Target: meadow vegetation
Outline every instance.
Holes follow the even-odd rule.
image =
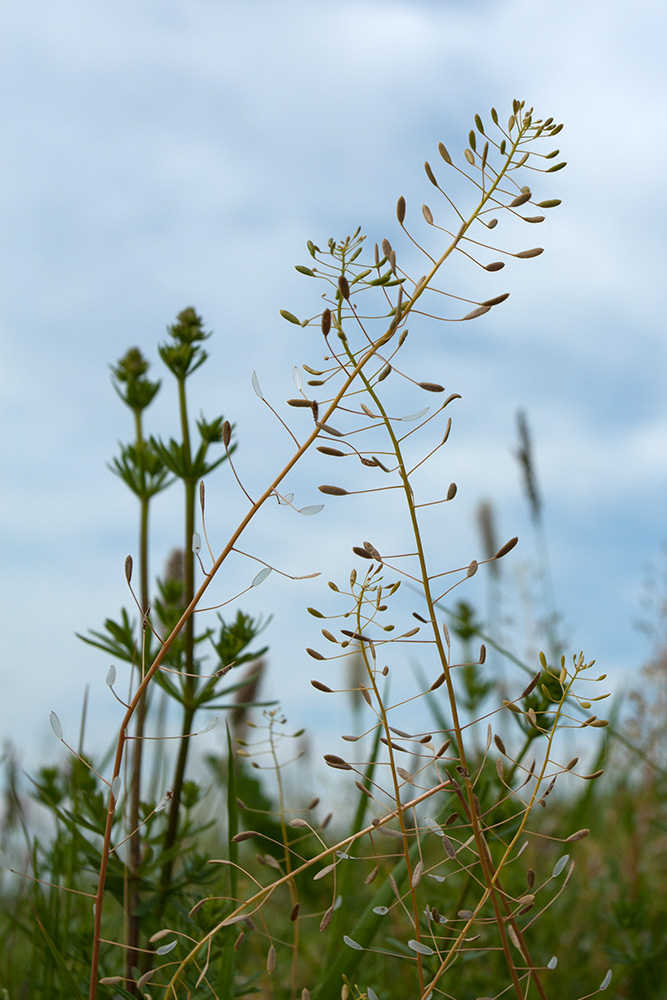
[[[424,324],[472,321],[501,306],[508,293],[487,297],[483,281],[512,258],[530,262],[543,248],[515,243],[518,224],[531,234],[559,202],[540,187],[565,166],[554,143],[562,127],[515,100],[509,120],[475,118],[461,162],[440,143],[438,168],[424,164],[435,200],[408,229],[405,199],[397,200],[398,237],[369,247],[362,232],[308,247],[308,262],[297,267],[322,297],[305,320],[282,309],[284,329],[312,328],[322,351],[293,370],[294,396],[279,404],[267,398],[255,373],[250,384],[268,418],[282,425],[286,450],[269,472],[252,467],[252,441],[224,415],[192,422],[191,377],[206,362],[209,332],[193,307],[182,310],[157,352],[176,389],[179,436],[166,440],[149,431],[146,414],[160,388],[141,349],[133,347],[112,367],[113,386],[132,415],[133,435],[110,465],[137,500],[138,547],[125,563],[129,606],[80,638],[111,660],[107,683],[116,711],[106,756],[90,756],[83,740],[69,741],[55,712],[50,718],[55,737],[69,748],[68,764],[46,765],[26,783],[11,749],[6,751],[0,924],[5,942],[0,967],[2,998],[279,998],[283,1000],[405,1000],[409,998],[558,998],[667,996],[667,908],[659,882],[665,868],[665,605],[658,587],[651,655],[641,689],[624,717],[610,708],[604,673],[591,654],[565,648],[553,613],[538,624],[543,641],[532,659],[512,648],[458,589],[479,572],[502,586],[517,538],[495,542],[491,507],[481,509],[481,554],[463,566],[451,566],[436,531],[458,493],[454,482],[434,496],[429,470],[442,461],[460,396],[445,391],[436,372],[420,373],[413,348]],[[326,753],[323,763],[345,781],[345,806],[303,788],[303,731],[290,729],[279,705],[260,699],[267,660],[262,621],[243,611],[243,594],[289,573],[244,546],[243,535],[256,518],[270,518],[284,536],[356,495],[372,506],[388,490],[402,518],[371,539],[357,536],[353,521],[340,539],[351,563],[343,578],[329,579],[326,606],[308,608],[321,638],[305,651],[312,664],[312,693],[338,721],[346,753]],[[182,543],[159,578],[152,579],[150,516],[158,495],[179,487],[183,500]],[[205,482],[221,466],[215,489],[240,492],[244,513],[221,549],[209,544]],[[329,462],[330,474],[303,502],[290,492],[289,474],[312,450]],[[518,455],[535,529],[542,533],[541,506],[526,418],[521,419]],[[207,592],[232,557],[246,559],[247,585],[214,605]],[[472,297],[445,291],[447,265],[457,258],[469,264],[481,289]],[[408,673],[410,656],[418,659],[410,693],[393,700],[391,677]],[[468,189],[455,203],[441,177],[451,171]],[[206,735],[218,718],[225,751],[212,754]],[[36,832],[29,824],[32,799],[49,820]],[[496,240],[505,225],[512,248]],[[357,699],[350,730],[349,693]]]

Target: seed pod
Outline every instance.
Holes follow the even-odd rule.
[[[294,398],[286,400],[287,404],[293,407],[310,408],[312,407],[312,401],[306,399],[300,398]]]
[[[523,192],[517,196],[509,203],[509,207],[518,207],[531,200],[531,191],[526,191],[528,192]]]
[[[481,316],[488,312],[490,308],[489,306],[479,306],[463,317],[462,316],[462,321],[472,320]]]
[[[434,186],[438,187],[438,183],[427,160],[424,165],[425,171],[427,176],[429,180]]]
[[[448,501],[453,499],[456,495],[457,491],[457,487],[456,483],[452,482],[449,487],[447,492],[446,499]]]
[[[364,545],[364,549],[370,554],[372,558],[379,562],[382,562],[382,559],[377,549],[369,542],[365,540]]]
[[[419,382],[418,384],[420,388],[430,392],[443,392],[445,388],[441,385],[436,383],[428,382]]]
[[[389,374],[390,374],[392,370],[392,366],[388,363],[381,371],[376,381],[380,382],[387,378]]]
[[[467,147],[464,152],[465,158],[469,164],[473,165],[475,161],[473,152]]]
[[[328,766],[338,769],[352,770],[352,766],[338,756],[333,754],[324,754],[324,759]]]
[[[133,565],[133,560],[131,555],[127,555],[124,566],[125,574],[128,585],[131,581]]]
[[[340,293],[345,300],[349,300],[350,296],[349,284],[346,277],[342,274],[338,279],[338,286]]]
[[[532,258],[541,255],[543,252],[543,248],[535,248],[523,251],[514,254],[515,257],[524,259],[528,258]]]
[[[585,828],[577,831],[568,837],[566,838],[566,842],[573,842],[581,840],[588,836],[590,832],[590,829]]]
[[[325,693],[333,693],[332,689],[326,685],[319,681],[315,680],[311,680],[311,685],[316,689]],[[310,650],[307,651],[310,652]]]
[[[541,676],[541,672],[539,670],[534,676],[531,681],[528,685],[523,691],[519,697],[522,699],[528,696],[534,689],[539,681]]]
[[[318,423],[318,427],[322,430],[331,435],[337,437],[341,437],[345,435],[341,432],[331,426],[327,424],[322,423]]]
[[[353,546],[353,552],[357,555],[363,558],[371,560],[373,557],[370,552],[363,548],[359,546]]]
[[[508,298],[510,293],[505,293],[484,301],[481,305],[492,307],[503,302]]]
[[[334,486],[326,485],[322,485],[318,487],[319,491],[325,494],[336,496],[340,496],[347,495],[348,491],[342,488]]]
[[[478,130],[482,134],[484,134],[484,129],[482,121],[480,116],[476,113],[474,120],[475,120],[475,124]]]
[[[485,270],[491,272],[495,272],[505,267],[505,263],[500,261],[498,262],[493,262],[484,266]]]
[[[311,648],[306,648],[306,652],[313,658],[319,660],[324,660],[325,658],[322,654],[315,650]]]
[[[443,159],[447,164],[452,165],[452,160],[450,155],[448,151],[441,141],[438,146],[439,153]]]
[[[402,195],[398,200],[397,205],[397,217],[400,224],[402,225],[404,220],[406,211],[406,206],[405,199]]]
[[[296,325],[301,325],[301,324],[297,317],[289,311],[285,310],[280,310],[280,315],[287,321]]]
[[[425,203],[422,207],[422,213],[426,221],[429,225],[433,225],[433,216],[429,207]]]
[[[561,204],[561,199],[549,199],[536,204],[538,208],[549,208],[556,207]]]
[[[322,332],[325,337],[327,336],[330,330],[331,326],[331,309],[325,309],[322,315],[321,320],[321,326]],[[322,374],[318,372],[317,374]]]
[[[227,449],[229,445],[231,438],[231,426],[229,421],[224,421],[222,431],[223,444]]]
[[[498,125],[498,115],[496,109],[492,107],[490,113],[491,113],[491,117],[494,123],[494,124]]]
[[[495,560],[499,559],[503,557],[507,554],[515,547],[518,542],[518,537],[516,536],[502,546],[496,553],[493,558]]]
[[[494,741],[497,747],[503,755],[507,756],[506,749],[503,741],[500,736],[494,734]]]
[[[323,454],[335,457],[344,457],[345,453],[337,449],[326,446],[317,446],[317,450]]]

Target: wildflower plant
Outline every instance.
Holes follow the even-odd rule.
[[[487,314],[507,299],[509,293],[465,299],[443,287],[447,263],[461,257],[488,272],[501,271],[507,258],[531,260],[543,252],[538,245],[508,249],[495,242],[503,218],[536,226],[559,201],[534,194],[532,184],[566,166],[550,143],[563,128],[515,101],[506,125],[493,108],[489,130],[477,114],[460,165],[441,142],[441,169],[424,164],[439,207],[422,206],[423,235],[408,227],[406,202],[399,197],[396,213],[409,264],[387,238],[369,250],[362,230],[322,248],[309,241],[309,263],[296,269],[321,285],[324,307],[305,320],[283,309],[286,323],[320,332],[323,355],[294,369],[295,395],[282,407],[267,399],[255,373],[251,388],[285,430],[287,453],[261,486],[243,447],[235,457],[229,420],[200,421],[198,452],[189,444],[185,381],[203,359],[203,330],[192,310],[180,315],[174,343],[160,348],[162,358],[177,380],[183,421],[181,442],[145,441],[139,425],[133,453],[125,453],[115,471],[141,463],[132,473],[143,494],[174,476],[184,482],[187,512],[183,595],[172,629],[162,635],[142,588],[143,643],[131,644],[141,675],[124,709],[110,775],[95,903],[89,994],[172,998],[257,996],[330,998],[549,997],[560,955],[534,942],[534,923],[560,898],[573,874],[573,855],[588,829],[568,829],[540,841],[540,816],[572,776],[593,782],[602,770],[586,773],[567,752],[570,731],[607,726],[595,713],[597,675],[585,656],[543,654],[505,699],[493,701],[497,688],[485,672],[486,646],[461,663],[444,619],[443,602],[485,565],[494,566],[514,549],[514,537],[488,556],[452,569],[430,543],[431,523],[458,494],[454,483],[435,496],[425,471],[448,442],[458,393],[447,393],[435,374],[415,372],[407,328],[422,321],[467,322]],[[286,724],[278,709],[269,709],[230,745],[226,766],[227,850],[211,860],[215,889],[189,884],[181,898],[182,920],[168,922],[165,898],[180,886],[176,836],[169,834],[182,809],[187,748],[179,756],[157,890],[157,928],[141,950],[138,937],[113,940],[104,933],[107,879],[120,847],[119,815],[127,810],[121,779],[133,725],[155,684],[163,685],[183,705],[182,749],[189,746],[196,711],[215,698],[227,665],[204,677],[193,624],[207,590],[233,552],[255,562],[247,587],[259,586],[271,573],[306,580],[240,549],[245,530],[257,516],[317,516],[327,502],[344,505],[352,495],[373,499],[387,491],[400,500],[409,547],[398,549],[392,537],[347,537],[353,563],[349,576],[329,582],[330,605],[309,610],[321,628],[321,642],[306,650],[318,672],[311,682],[319,697],[333,701],[350,690],[345,664],[357,661],[354,689],[363,702],[359,731],[342,736],[350,753],[326,753],[325,765],[348,776],[355,806],[346,832],[318,814],[318,801],[291,808],[281,779],[280,735]],[[208,543],[203,477],[221,461],[245,498],[245,512],[221,550]],[[331,462],[331,476],[305,504],[288,491],[288,475],[312,448]],[[416,648],[427,683],[393,702],[387,682]],[[272,772],[278,785],[275,804],[248,798],[251,767]],[[442,169],[464,178],[469,192],[457,206],[438,179]],[[405,720],[417,700],[431,707],[432,725],[414,730]],[[131,835],[140,845],[143,828],[134,810]],[[98,644],[120,656],[121,648],[97,636]],[[136,959],[123,970],[122,953],[130,947]],[[112,965],[117,952],[118,974],[100,975]],[[222,449],[214,461],[207,454],[214,444]],[[397,594],[410,591],[410,608]],[[195,531],[195,501],[202,523]]]

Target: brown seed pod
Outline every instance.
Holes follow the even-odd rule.
[[[406,206],[405,199],[402,195],[398,200],[397,205],[397,217],[400,224],[402,225],[404,221],[406,210]]]
[[[319,491],[323,493],[328,495],[339,496],[347,495],[348,491],[340,487],[328,485],[322,485],[318,487]]]

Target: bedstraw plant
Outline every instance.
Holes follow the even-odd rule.
[[[585,771],[569,753],[572,731],[604,729],[593,661],[552,648],[512,679],[505,699],[487,671],[485,645],[471,655],[446,626],[444,608],[454,589],[512,552],[516,537],[485,557],[452,569],[437,530],[458,490],[454,483],[435,495],[431,467],[440,470],[459,394],[445,391],[435,372],[421,373],[410,347],[428,323],[468,322],[489,313],[509,297],[480,292],[469,298],[448,290],[447,265],[458,259],[486,272],[499,272],[508,259],[530,260],[542,254],[541,246],[498,246],[503,220],[513,241],[519,223],[532,230],[559,201],[532,190],[565,166],[552,142],[563,127],[515,101],[507,123],[492,108],[488,127],[477,114],[461,163],[440,143],[440,168],[424,165],[437,205],[422,205],[420,224],[408,227],[405,199],[397,203],[398,238],[369,247],[360,229],[345,239],[307,245],[310,260],[296,269],[318,285],[324,302],[306,320],[282,309],[288,328],[311,328],[321,338],[321,354],[294,368],[295,395],[282,406],[269,400],[253,372],[253,392],[284,430],[285,454],[262,482],[244,446],[235,457],[229,420],[200,421],[198,451],[190,441],[185,382],[204,359],[202,323],[192,308],[182,312],[159,354],[177,381],[182,433],[179,442],[145,437],[141,414],[157,391],[138,352],[130,352],[114,370],[115,385],[135,416],[136,438],[113,465],[140,502],[141,526],[138,568],[128,556],[126,574],[141,618],[136,628],[127,615],[87,639],[133,667],[135,684],[122,702],[115,751],[96,787],[107,789],[94,903],[88,998],[100,996],[334,998],[537,997],[594,995],[559,975],[568,958],[536,936],[535,926],[568,888],[578,847],[589,831],[567,825],[542,835],[542,817],[566,782],[594,782],[602,770]],[[242,615],[198,631],[204,596],[233,553],[257,562],[247,586],[257,586],[273,573],[297,576],[241,549],[244,532],[257,516],[279,518],[279,532],[299,531],[299,518],[328,515],[322,508],[360,496],[373,505],[382,493],[403,516],[369,540],[346,532],[352,564],[349,575],[329,582],[329,603],[309,610],[321,630],[321,640],[306,649],[314,667],[313,695],[333,703],[352,688],[360,700],[359,730],[342,736],[348,750],[324,755],[326,765],[346,778],[355,801],[345,830],[329,816],[318,820],[318,802],[292,806],[281,775],[285,720],[276,706],[235,734],[225,761],[212,759],[226,781],[227,841],[205,867],[184,854],[203,815],[185,778],[197,713],[242,685],[228,684],[259,628]],[[186,511],[182,578],[163,581],[152,603],[148,593],[148,502],[175,477],[183,482]],[[182,724],[173,780],[164,801],[166,821],[146,803],[141,774],[148,719],[160,688],[182,706]],[[245,511],[223,547],[209,545],[204,478],[223,461],[231,485],[243,493]],[[331,464],[327,481],[299,502],[290,491],[289,473],[313,450]],[[393,700],[390,682],[416,651],[425,684]],[[468,186],[456,203],[439,177],[449,171]],[[276,779],[275,802],[256,779],[263,769]],[[120,900],[127,918],[121,930],[108,897]],[[205,644],[216,651],[216,667],[204,663]],[[223,603],[234,612],[240,595],[228,593]]]

